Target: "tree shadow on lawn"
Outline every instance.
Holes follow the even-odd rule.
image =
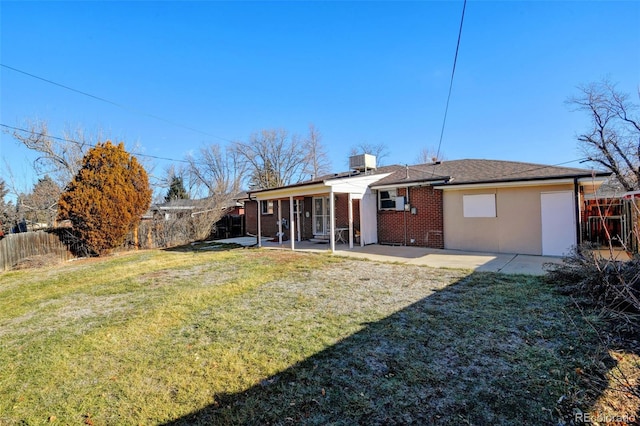
[[[585,381],[592,366],[606,364],[609,369],[616,364],[600,346],[596,336],[563,296],[558,295],[552,287],[533,277],[475,273],[375,323],[363,324],[362,330],[242,392],[216,395],[213,404],[169,423],[166,425],[219,424],[489,424],[559,424],[574,421],[573,408],[589,411],[589,404],[603,392],[606,382],[596,387]]]

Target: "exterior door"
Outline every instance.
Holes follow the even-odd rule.
[[[541,193],[542,242],[542,255],[560,256],[569,252],[572,246],[577,245],[576,231],[575,212],[574,195],[572,191]]]
[[[330,231],[330,214],[329,197],[313,197],[313,204],[314,205],[313,212],[313,231],[314,235],[329,235]]]

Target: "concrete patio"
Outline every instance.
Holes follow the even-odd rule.
[[[363,247],[357,246],[350,250],[347,244],[336,244],[336,250],[334,255],[388,262],[397,262],[415,265],[422,265],[437,268],[446,268],[467,269],[482,272],[497,272],[511,274],[545,275],[544,265],[548,263],[561,263],[561,257],[542,256],[515,254],[471,252],[435,249],[407,246],[396,246],[372,244]],[[315,243],[307,241],[295,242],[295,250],[326,253],[330,252],[329,244]],[[282,245],[263,238],[262,246],[266,249],[275,249],[290,250],[290,241],[284,241]],[[235,243],[250,246],[256,245],[256,237],[243,237],[239,239],[220,240],[219,242]]]

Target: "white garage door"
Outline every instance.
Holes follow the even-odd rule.
[[[576,244],[576,234],[575,211],[573,191],[541,193],[542,240],[542,254],[559,256],[568,253],[571,247]]]

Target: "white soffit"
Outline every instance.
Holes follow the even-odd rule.
[[[326,180],[325,184],[333,188],[333,193],[350,193],[358,198],[362,197],[372,183],[374,183],[390,175],[392,173],[382,173],[378,174],[350,177]]]
[[[272,200],[280,198],[299,197],[304,196],[324,194],[329,192],[329,187],[323,183],[325,182],[319,182],[311,185],[304,185],[280,188],[276,188],[268,190],[264,190],[258,193],[252,194],[252,198],[258,200]]]

